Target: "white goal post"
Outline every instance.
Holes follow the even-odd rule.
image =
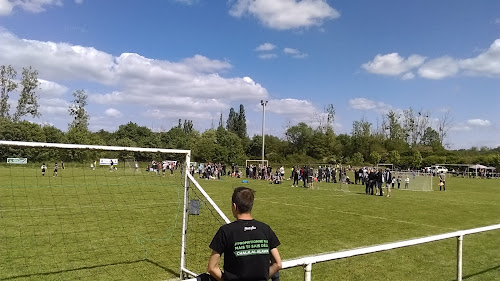
[[[246,160],[245,166],[248,166],[250,162],[251,163],[256,163],[260,165],[264,163],[265,166],[269,166],[268,164],[268,160],[253,160],[249,159],[251,160]]]
[[[182,231],[180,261],[180,274],[181,278],[191,277],[198,273],[196,273],[186,267],[187,236],[188,226],[188,218],[190,206],[189,191],[191,187],[199,191],[204,196],[204,200],[208,201],[216,211],[217,215],[226,223],[230,222],[229,220],[192,176],[189,172],[189,166],[191,162],[191,150],[152,148],[125,147],[76,144],[50,143],[33,142],[13,141],[8,141],[0,140],[0,147],[38,148],[43,149],[60,149],[92,151],[106,151],[129,152],[152,153],[153,156],[155,153],[170,154],[185,154],[185,159],[183,165],[185,165],[184,170],[185,171],[182,175],[183,181],[183,193],[184,191],[182,202]]]

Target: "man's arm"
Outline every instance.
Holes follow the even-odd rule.
[[[219,263],[221,255],[215,251],[213,249],[209,259],[207,270],[209,274],[217,280],[219,281],[223,281],[222,277],[222,273],[220,267],[219,268]]]
[[[281,258],[279,252],[277,248],[274,248],[270,251],[271,255],[271,264],[269,268],[269,275],[270,277],[277,273],[281,268],[282,270],[282,265]]]

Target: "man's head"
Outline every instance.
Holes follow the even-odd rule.
[[[252,209],[254,200],[254,195],[255,191],[249,188],[245,187],[239,187],[235,188],[232,196],[233,212],[235,212],[241,214],[246,213],[250,213]]]

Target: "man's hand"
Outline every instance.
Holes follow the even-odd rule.
[[[212,250],[212,252],[210,256],[208,264],[207,271],[212,277],[219,281],[223,281],[222,276],[222,272],[219,266],[219,262],[221,257],[221,255],[215,251]]]
[[[269,270],[269,274],[270,278],[272,276],[281,269],[282,269],[282,265],[281,258],[279,252],[277,248],[274,248],[270,250],[271,256],[271,264]]]

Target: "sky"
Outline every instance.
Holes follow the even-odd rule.
[[[371,122],[373,130],[382,124],[383,116],[391,110],[399,114],[410,108],[429,117],[434,128],[448,114],[451,122],[445,143],[452,149],[500,146],[500,1],[434,0],[409,1],[391,0],[370,1],[280,0],[160,0],[155,1],[109,0],[0,0],[0,65],[14,65],[21,79],[22,68],[31,66],[38,71],[40,86],[38,90],[41,118],[25,118],[36,123],[53,125],[66,132],[71,119],[68,110],[76,90],[83,89],[88,96],[89,127],[93,132],[102,129],[111,132],[130,121],[157,131],[167,131],[181,119],[192,119],[196,129],[202,132],[218,124],[221,112],[225,121],[232,106],[237,112],[240,104],[244,104],[249,137],[262,132],[262,100],[266,101],[265,132],[283,138],[286,127],[303,122],[315,127],[324,115],[326,106],[332,104],[335,109],[334,131],[338,134],[351,134],[353,122],[363,119]],[[15,110],[19,93],[10,93],[11,112]]]

